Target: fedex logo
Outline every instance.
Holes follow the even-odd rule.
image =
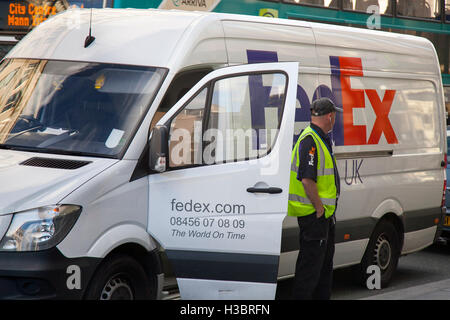
[[[351,77],[364,77],[361,58],[330,56],[331,80],[331,88],[325,85],[320,85],[315,89],[311,101],[302,85],[298,85],[297,90],[297,99],[302,107],[296,109],[295,122],[303,122],[310,121],[310,108],[311,102],[320,97],[328,97],[339,107],[343,109],[343,113],[337,113],[335,126],[333,130],[332,137],[336,145],[355,145],[378,144],[383,134],[388,144],[397,144],[398,140],[391,122],[388,117],[396,94],[396,90],[386,90],[381,97],[375,89],[353,89],[351,86]],[[353,111],[359,108],[371,108],[372,108],[376,116],[372,130],[367,138],[367,129],[365,125],[355,125]],[[276,52],[247,50],[248,63],[278,62],[278,57]],[[252,121],[258,122],[252,127],[256,127],[262,119],[256,118]],[[371,105],[366,107],[366,95]],[[250,95],[252,95],[252,86],[250,86]],[[299,136],[294,136],[295,142]]]
[[[362,63],[360,58],[337,57],[331,56],[330,62],[332,73],[332,91],[335,103],[343,108],[343,145],[353,145],[378,144],[383,132],[386,139],[389,144],[396,144],[398,141],[391,123],[388,117],[396,92],[395,90],[386,90],[383,97],[379,97],[377,91],[373,89],[352,89],[350,82],[350,77],[354,76],[359,77],[363,77]],[[366,108],[365,101],[365,95],[367,95],[376,117],[372,131],[367,139],[366,134],[366,126],[362,125],[354,125],[353,112],[354,108]]]

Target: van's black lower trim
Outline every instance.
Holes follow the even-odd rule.
[[[173,250],[167,250],[166,253],[174,270],[176,277],[181,278],[189,278],[213,280],[238,281],[268,283],[276,283],[278,270],[279,256],[275,255],[248,254],[238,253],[224,253],[195,251]]]
[[[371,235],[379,219],[368,217],[366,218],[355,219],[343,221],[338,221],[336,225],[336,229],[335,244],[370,238]],[[402,215],[404,231],[406,233],[417,231],[435,226],[436,226],[435,219],[439,219],[441,222],[442,214],[442,210],[440,207],[432,208],[406,212]],[[281,252],[286,252],[299,250],[299,230],[298,226],[293,228],[283,230],[281,248]],[[347,234],[350,236],[347,240],[345,236]]]
[[[360,219],[355,219],[344,221],[340,221],[336,223],[335,239],[335,243],[341,243],[345,242],[358,240],[365,239],[369,238],[377,222],[377,220],[373,218],[362,218]],[[288,252],[292,251],[299,250],[299,227],[298,226],[283,230],[281,248],[281,252]],[[345,234],[350,234],[350,239],[346,240]]]
[[[365,218],[355,219],[345,221],[341,221],[336,224],[336,232],[335,243],[340,243],[350,241],[365,239],[370,238],[373,231],[378,220],[374,218],[369,217]],[[350,237],[347,241],[345,235],[349,234]]]
[[[421,210],[405,212],[404,215],[404,225],[405,233],[416,231],[427,228],[431,227],[436,226],[435,219],[441,220],[442,214],[442,207],[433,208]]]
[[[0,252],[0,299],[81,299],[96,268],[101,261],[101,258],[66,258],[56,247],[48,250],[35,252]],[[79,267],[80,281],[80,289],[68,287],[67,283],[70,276],[74,276],[75,272],[68,266],[74,266]]]

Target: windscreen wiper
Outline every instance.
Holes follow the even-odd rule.
[[[36,147],[26,146],[17,145],[7,144],[0,144],[0,149],[14,150],[19,151],[40,152],[42,152],[42,149],[37,149]]]
[[[16,150],[16,147],[12,145],[0,144],[0,149]]]
[[[27,129],[13,134],[10,134],[8,138],[7,137],[7,141],[9,140],[17,137],[28,132],[30,132],[32,131],[40,128],[44,126],[41,125],[37,125],[37,126],[30,128]]]
[[[14,150],[19,151],[23,151],[41,153],[49,153],[65,155],[79,156],[90,157],[95,157],[106,158],[117,159],[117,156],[113,155],[109,155],[92,153],[86,152],[66,150],[47,148],[36,147],[28,146],[15,145],[5,144],[0,144],[0,149]]]

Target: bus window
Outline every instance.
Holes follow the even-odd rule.
[[[391,11],[390,0],[344,0],[343,4],[343,8],[346,10],[353,10],[363,12],[373,12],[370,9],[371,6],[378,6],[381,14],[389,14],[393,13]]]
[[[449,22],[450,22],[450,0],[446,0],[445,3],[445,13],[446,21]]]
[[[292,2],[298,4],[306,4],[319,6],[333,8],[338,8],[338,1],[336,0],[283,0],[287,2]]]
[[[439,11],[439,7],[440,0],[397,0],[397,14],[400,16],[414,17],[423,18],[429,18],[434,19],[440,17]]]

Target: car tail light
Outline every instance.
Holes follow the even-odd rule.
[[[444,180],[443,194],[441,206],[442,208],[445,204],[445,202],[446,190],[447,180]]]

